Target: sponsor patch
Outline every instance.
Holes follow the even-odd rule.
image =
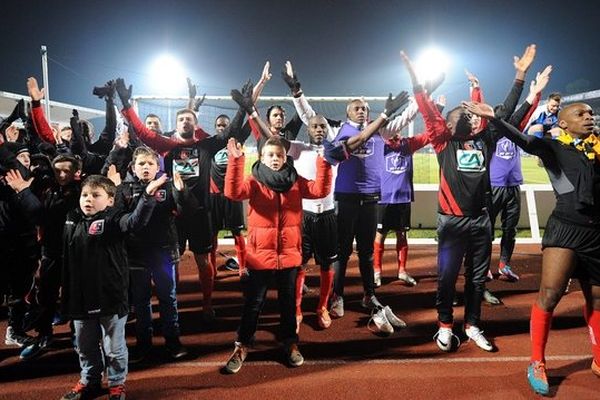
[[[457,149],[456,158],[457,156],[457,170],[465,172],[482,172],[486,170],[484,159],[484,156],[481,150],[475,149],[465,150],[461,149]]]
[[[351,153],[354,156],[361,158],[365,158],[374,154],[375,140],[371,138],[361,146],[355,150]]]
[[[155,192],[154,196],[157,201],[158,202],[162,202],[166,200],[166,190],[162,189],[160,189]]]
[[[496,156],[503,159],[508,160],[513,159],[517,155],[518,150],[513,142],[506,138],[503,138],[498,141],[496,148]]]
[[[389,154],[385,159],[386,171],[390,173],[397,174],[402,174],[406,172],[409,166],[408,159],[404,156],[400,154]]]
[[[88,234],[91,235],[101,235],[104,231],[105,221],[103,218],[102,220],[98,220],[91,223],[88,230]]]

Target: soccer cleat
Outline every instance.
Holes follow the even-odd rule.
[[[18,332],[11,326],[7,326],[6,330],[5,341],[5,345],[14,345],[20,347],[24,347],[28,346],[32,344],[34,340],[34,338],[28,335],[24,332]]]
[[[369,321],[367,326],[369,330],[376,332],[380,332],[388,335],[393,333],[394,329],[392,325],[386,316],[385,308],[378,307],[380,308],[373,308],[371,317]],[[371,323],[375,324],[377,330],[371,329]]]
[[[476,326],[472,325],[465,329],[465,333],[470,340],[474,341],[476,345],[485,351],[489,352],[493,350],[493,346],[492,345],[483,334],[483,332]]]
[[[301,314],[296,314],[296,334],[298,334],[300,329],[300,326],[303,320],[303,315]]]
[[[35,358],[42,354],[45,350],[49,347],[53,340],[53,336],[49,335],[50,336],[42,336],[36,339],[34,343],[26,347],[21,351],[20,356],[20,360],[27,361]]]
[[[484,301],[491,305],[498,305],[502,304],[502,301],[491,293],[488,289],[485,289],[483,295],[483,297]]]
[[[332,322],[330,315],[326,308],[321,308],[323,309],[317,310],[317,318],[318,324],[322,329],[326,329],[330,327]]]
[[[125,400],[126,398],[125,390],[124,385],[116,385],[118,386],[113,386],[109,387],[109,400]]]
[[[504,267],[498,270],[499,273],[501,277],[505,277],[509,282],[516,282],[519,280],[519,276],[515,273],[514,273],[509,265],[505,265]]]
[[[339,318],[343,317],[344,313],[344,302],[342,297],[334,294],[332,297],[332,301],[330,311],[330,315],[335,318]]]
[[[234,351],[227,362],[224,368],[227,373],[234,374],[238,372],[241,368],[247,356],[248,352],[248,348],[239,342],[235,342],[235,346]]]
[[[460,341],[458,337],[453,333],[452,328],[446,327],[442,327],[440,326],[434,337],[433,337],[439,349],[445,352],[451,352],[453,345],[453,340],[457,340],[457,347],[460,346]]]
[[[364,295],[361,301],[361,306],[364,308],[372,310],[372,309],[379,308],[383,308],[383,306],[374,295],[370,296]]]
[[[63,400],[80,400],[91,399],[96,397],[101,394],[102,391],[100,383],[92,384],[85,385],[80,382],[76,382],[78,383],[67,393],[60,399]]]
[[[415,286],[417,285],[417,281],[405,271],[403,271],[398,273],[398,279],[406,284],[406,285],[411,286]]]
[[[592,362],[591,367],[592,372],[597,376],[600,378],[600,364],[599,366],[593,358]]]
[[[374,283],[375,287],[380,287],[382,283],[381,282],[381,272],[374,272]]]
[[[383,308],[386,318],[394,328],[406,328],[407,326],[406,322],[399,318],[394,314],[390,306],[386,306]]]
[[[287,349],[287,360],[288,364],[292,367],[298,367],[304,364],[304,359],[298,348],[297,344],[295,344],[295,343],[290,345]]]
[[[541,361],[534,361],[529,364],[527,371],[527,375],[528,381],[532,389],[537,393],[545,396],[549,394],[549,386],[547,378],[546,373],[545,363]]]

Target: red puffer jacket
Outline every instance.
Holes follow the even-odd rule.
[[[238,201],[249,199],[248,217],[247,257],[246,262],[247,268],[253,270],[280,269],[300,266],[302,261],[301,253],[302,233],[302,198],[316,199],[324,197],[331,191],[332,174],[330,165],[320,156],[317,160],[317,173],[315,181],[311,181],[299,176],[289,191],[282,193],[275,192],[259,182],[251,175],[244,180],[244,166],[245,156],[237,158],[229,157],[227,170],[225,178],[224,193],[226,197]]]

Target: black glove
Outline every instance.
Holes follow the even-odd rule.
[[[109,80],[104,86],[100,87],[94,87],[93,90],[93,94],[100,98],[101,99],[105,98],[109,99],[113,98],[115,91],[115,84],[114,80]]]
[[[126,109],[131,107],[130,101],[132,94],[132,84],[127,89],[125,82],[121,77],[116,80],[115,88],[118,95],[123,105]]]
[[[424,84],[424,89],[425,89],[427,93],[431,95],[443,82],[445,79],[445,75],[446,74],[442,73],[436,77],[426,81]]]
[[[17,102],[17,104],[10,115],[3,121],[9,124],[19,119],[19,118],[24,121],[28,118],[27,117],[25,111],[25,104],[23,99],[22,99]]]
[[[291,77],[287,74],[285,67],[284,68],[282,72],[282,77],[285,82],[288,86],[293,94],[295,94],[299,92],[301,86],[298,80],[296,73]]]
[[[231,92],[231,96],[234,101],[249,115],[250,115],[255,111],[253,102],[251,94],[249,96],[248,94],[244,95],[237,89],[233,89]]]
[[[385,107],[383,112],[388,118],[398,110],[407,104],[409,100],[408,92],[402,90],[396,97],[392,98],[392,93],[389,93],[388,98],[385,103]]]
[[[246,97],[248,96],[252,97],[253,91],[254,86],[252,81],[250,80],[252,79],[248,79],[242,87],[241,93]]]

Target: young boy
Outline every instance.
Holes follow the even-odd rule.
[[[331,166],[321,157],[317,158],[317,173],[315,181],[310,181],[298,175],[295,169],[286,162],[286,151],[279,137],[268,138],[262,148],[260,159],[253,165],[251,177],[243,179],[245,159],[241,147],[233,138],[228,141],[229,158],[224,190],[225,196],[238,201],[249,199],[248,223],[248,237],[246,267],[247,271],[242,278],[245,289],[245,298],[242,316],[234,351],[224,368],[227,373],[237,373],[241,368],[256,330],[260,311],[264,303],[269,283],[272,279],[276,279],[281,322],[280,338],[284,345],[288,364],[294,368],[303,364],[304,360],[297,347],[298,337],[296,330],[295,307],[295,288],[298,269],[302,262],[302,198],[316,199],[325,197],[331,191]]]
[[[184,184],[179,174],[174,174],[173,184],[168,184],[158,190],[156,196],[157,203],[147,226],[143,231],[130,234],[127,239],[127,254],[129,263],[130,285],[132,299],[130,303],[135,307],[136,321],[135,325],[137,344],[134,356],[129,358],[131,362],[141,362],[151,350],[153,333],[152,324],[152,310],[151,301],[153,280],[159,302],[159,308],[163,334],[169,355],[174,359],[179,359],[188,353],[179,341],[180,336],[176,295],[175,266],[179,259],[177,235],[175,224],[175,215],[179,210],[178,203],[183,202],[184,192]],[[155,179],[159,169],[159,155],[147,147],[138,147],[133,154],[133,175],[129,174],[117,190],[116,204],[126,212],[132,212],[140,201],[147,186]]]
[[[133,213],[125,214],[113,207],[117,187],[109,178],[99,175],[92,175],[83,182],[79,203],[79,208],[68,213],[66,218],[63,236],[63,267],[62,314],[74,321],[76,350],[79,356],[81,371],[80,381],[61,399],[68,400],[92,397],[100,390],[102,374],[106,365],[108,372],[109,398],[113,400],[125,400],[124,384],[127,373],[128,354],[125,339],[125,327],[128,311],[128,271],[125,238],[128,233],[139,230],[146,225],[156,204],[155,193],[166,181],[166,175],[149,183]]]

